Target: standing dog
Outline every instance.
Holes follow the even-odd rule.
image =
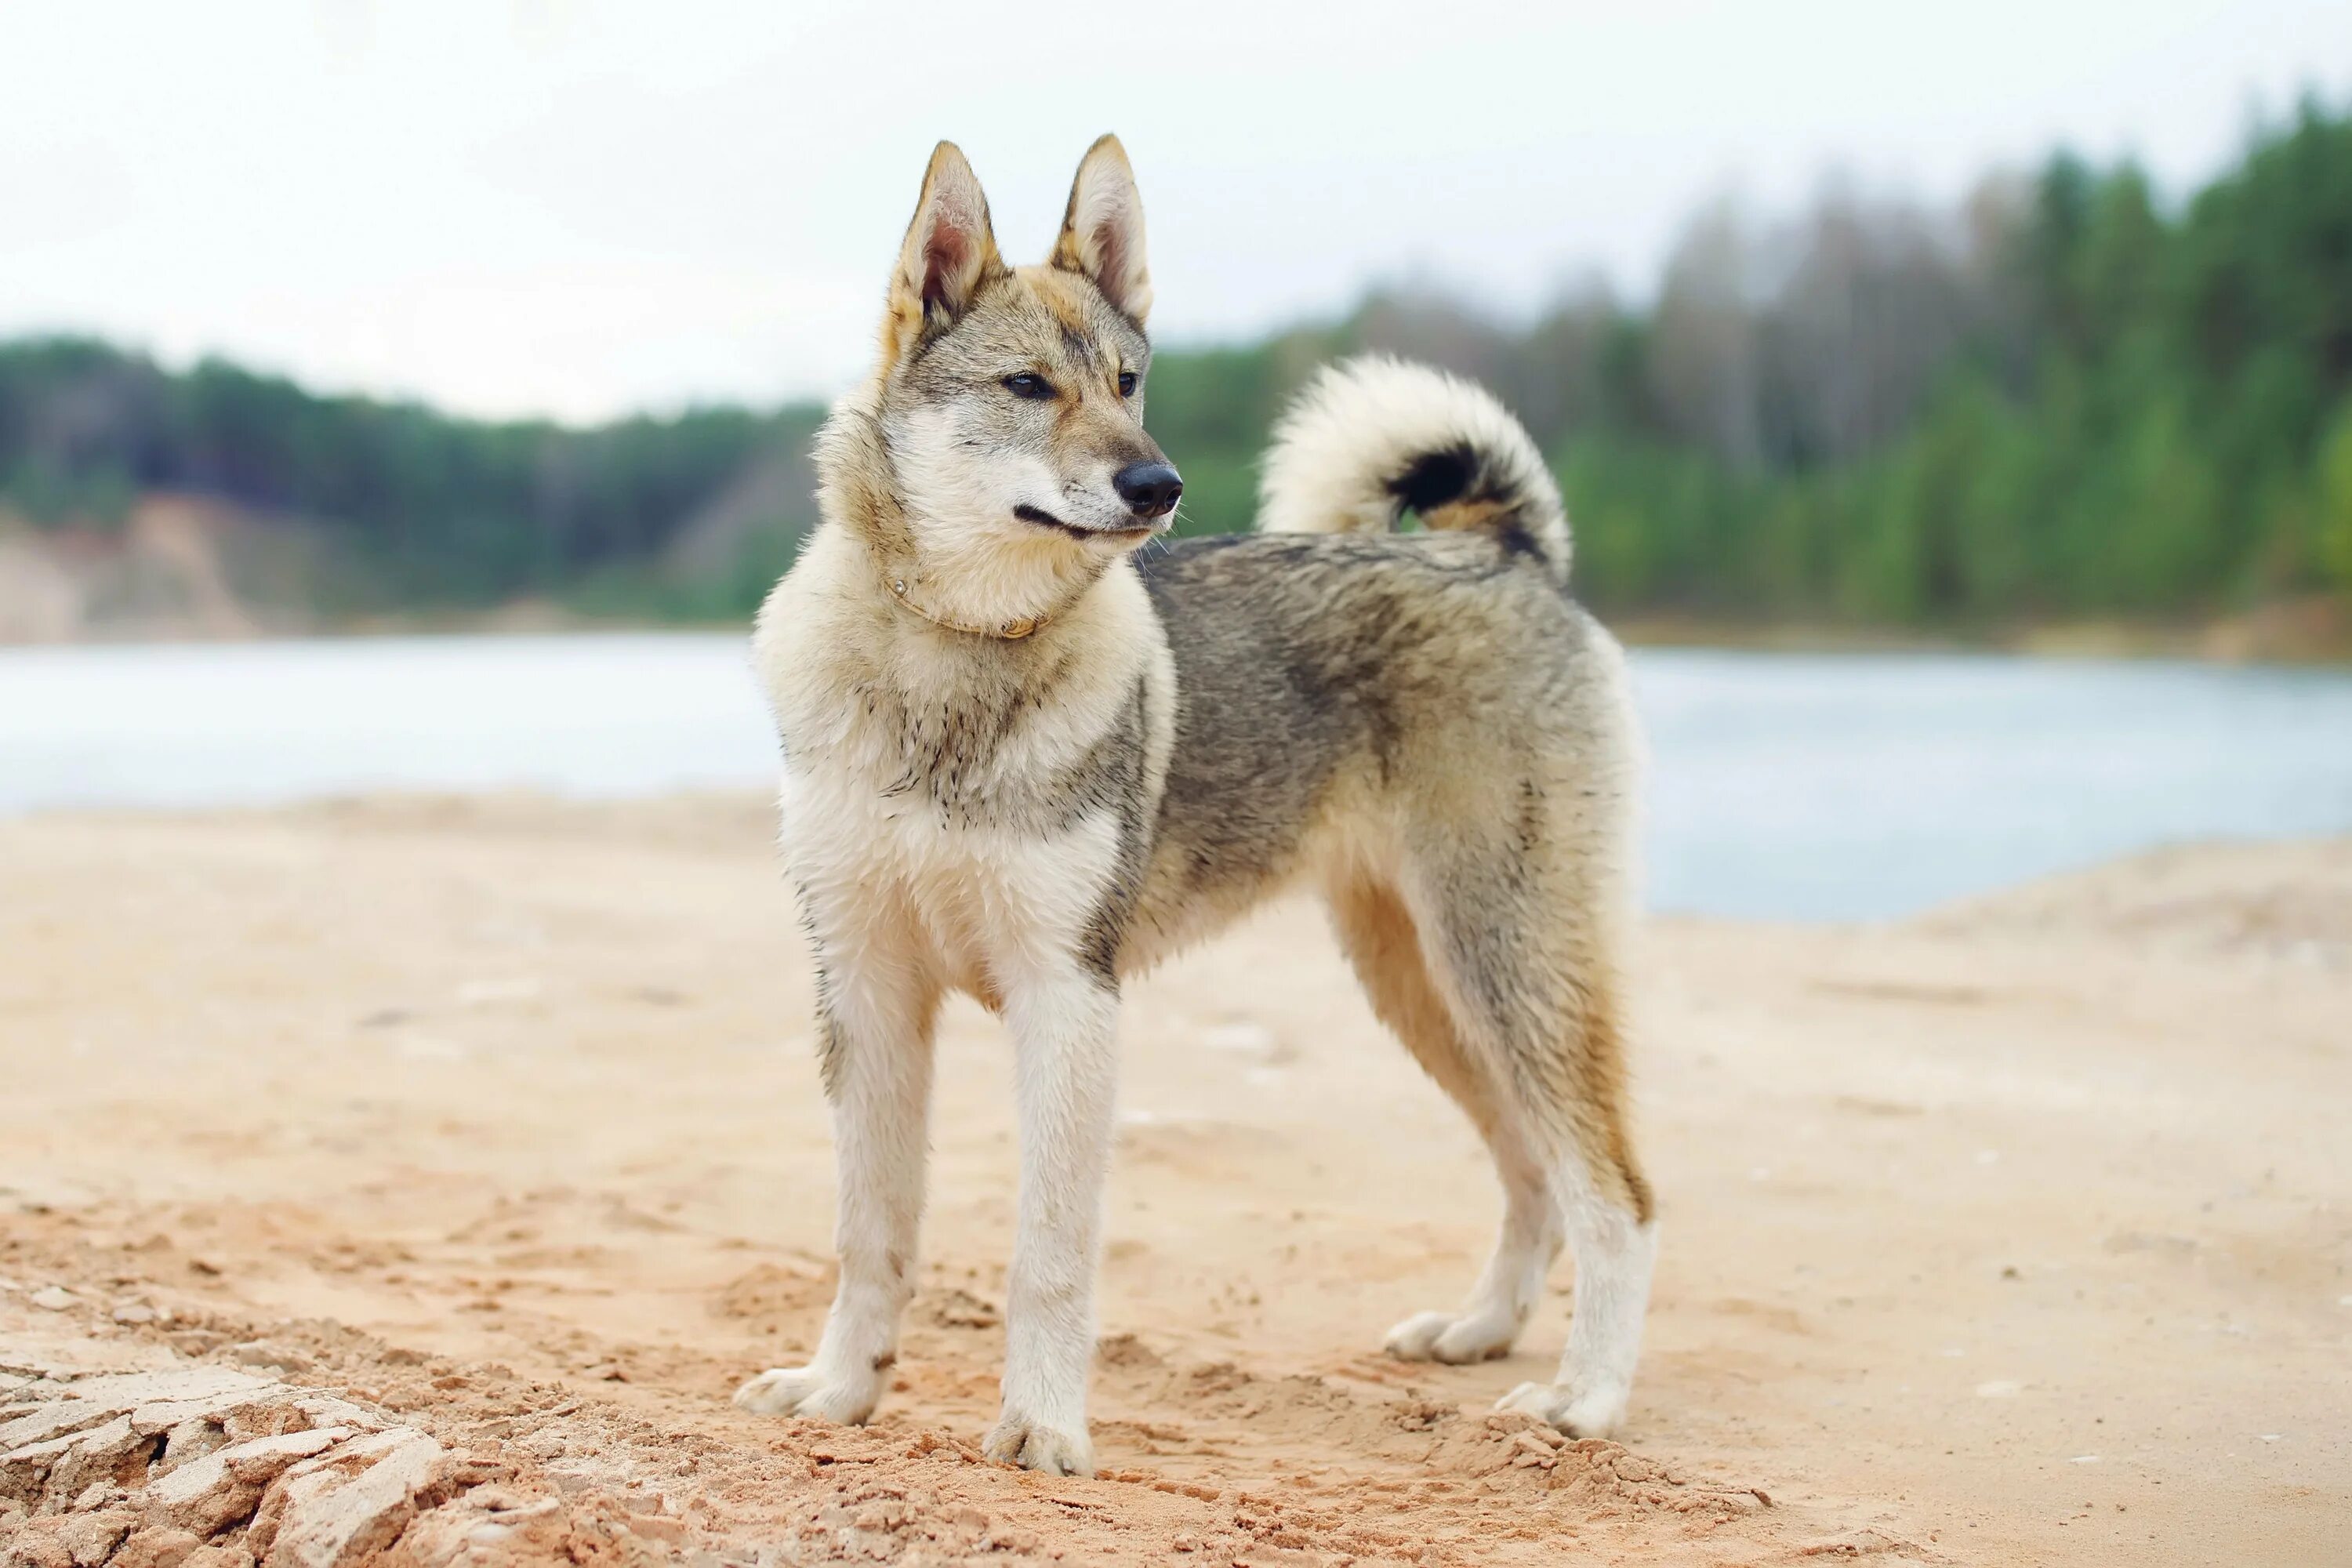
[[[1527,433],[1485,392],[1426,368],[1370,360],[1327,371],[1284,419],[1264,478],[1262,533],[1180,544],[1139,568],[1133,552],[1169,526],[1181,480],[1143,427],[1150,291],[1141,203],[1120,144],[1106,136],[1083,159],[1048,262],[1014,268],[1000,258],[977,178],[952,144],[936,149],[890,284],[873,377],[835,409],[818,443],[824,522],[760,613],[755,648],[783,743],[782,841],[818,959],[822,1079],[834,1113],[839,1175],[838,1293],[811,1364],[761,1373],[735,1395],[748,1410],[863,1422],[877,1405],[914,1281],[936,1012],[947,989],[964,989],[1006,1021],[1015,1050],[1021,1163],[1001,1418],[984,1440],[990,1458],[1062,1474],[1091,1471],[1086,1413],[1102,1184],[1111,1152],[1118,984],[1289,885],[1317,887],[1379,1015],[1470,1117],[1494,1156],[1506,1198],[1499,1241],[1463,1310],[1410,1317],[1387,1338],[1392,1354],[1462,1363],[1505,1354],[1526,1322],[1564,1241],[1576,1252],[1574,1323],[1556,1383],[1521,1384],[1501,1402],[1581,1436],[1608,1433],[1624,1415],[1655,1251],[1650,1194],[1628,1142],[1618,1002],[1637,742],[1617,645],[1567,594],[1570,539],[1559,492]],[[1427,531],[1391,531],[1409,509]]]

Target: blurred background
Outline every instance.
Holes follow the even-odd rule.
[[[2352,829],[2352,13],[2338,2],[1582,6],[1355,6],[1343,27],[1307,7],[896,7],[247,0],[203,7],[87,5],[0,12],[0,807],[258,802],[378,788],[531,786],[614,795],[758,782],[772,762],[736,632],[814,522],[808,437],[866,361],[884,280],[933,141],[958,139],[986,183],[1007,254],[1043,257],[1080,151],[1106,128],[1126,140],[1150,209],[1157,305],[1149,424],[1187,478],[1184,532],[1248,527],[1256,455],[1283,399],[1325,359],[1370,347],[1432,360],[1491,384],[1550,453],[1570,500],[1580,594],[1631,638],[1656,752],[1653,895],[1661,907],[1798,916],[1874,916],[2154,842]]]

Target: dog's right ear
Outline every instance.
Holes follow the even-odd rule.
[[[941,141],[931,156],[916,212],[908,228],[890,287],[883,344],[886,368],[911,350],[928,334],[945,329],[962,315],[984,283],[1007,272],[994,243],[985,195],[969,163],[954,143]]]
[[[1106,133],[1088,149],[1074,180],[1064,223],[1049,261],[1051,266],[1091,279],[1112,306],[1140,326],[1148,314],[1153,297],[1146,258],[1143,209],[1129,163],[1117,136]]]

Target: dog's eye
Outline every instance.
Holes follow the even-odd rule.
[[[1118,386],[1121,397],[1132,396],[1137,389],[1139,383],[1139,379],[1135,372],[1122,371],[1118,377]]]
[[[1055,395],[1054,387],[1041,376],[1028,372],[1004,377],[1002,384],[1017,397],[1035,400],[1049,399]]]

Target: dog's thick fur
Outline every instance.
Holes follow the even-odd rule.
[[[951,144],[936,151],[891,285],[875,375],[837,407],[819,443],[824,522],[760,615],[756,652],[783,742],[782,842],[820,964],[822,1077],[835,1113],[840,1179],[838,1294],[812,1363],[762,1373],[736,1395],[748,1409],[864,1421],[877,1403],[914,1280],[935,1012],[946,989],[963,988],[1002,1016],[1013,1037],[1022,1157],[1001,1419],[984,1442],[990,1457],[1062,1473],[1091,1470],[1086,1409],[1100,1195],[1113,1137],[1114,1022],[1120,982],[1292,884],[1318,888],[1378,1013],[1470,1117],[1496,1161],[1506,1210],[1495,1253],[1461,1310],[1412,1316],[1388,1335],[1395,1355],[1465,1363],[1505,1354],[1535,1307],[1563,1241],[1576,1251],[1574,1323],[1556,1382],[1522,1384],[1502,1401],[1581,1436],[1608,1433],[1625,1413],[1654,1250],[1650,1194],[1628,1141],[1619,998],[1637,744],[1617,645],[1567,594],[1570,539],[1559,493],[1526,432],[1485,392],[1428,369],[1371,359],[1325,371],[1283,422],[1264,477],[1263,531],[1129,558],[1166,520],[1123,500],[1115,475],[1162,457],[1142,428],[1150,287],[1140,203],[1119,144],[1105,137],[1083,162],[1049,262],[1013,269],[999,258],[979,184]],[[1392,531],[1409,510],[1426,531]]]

